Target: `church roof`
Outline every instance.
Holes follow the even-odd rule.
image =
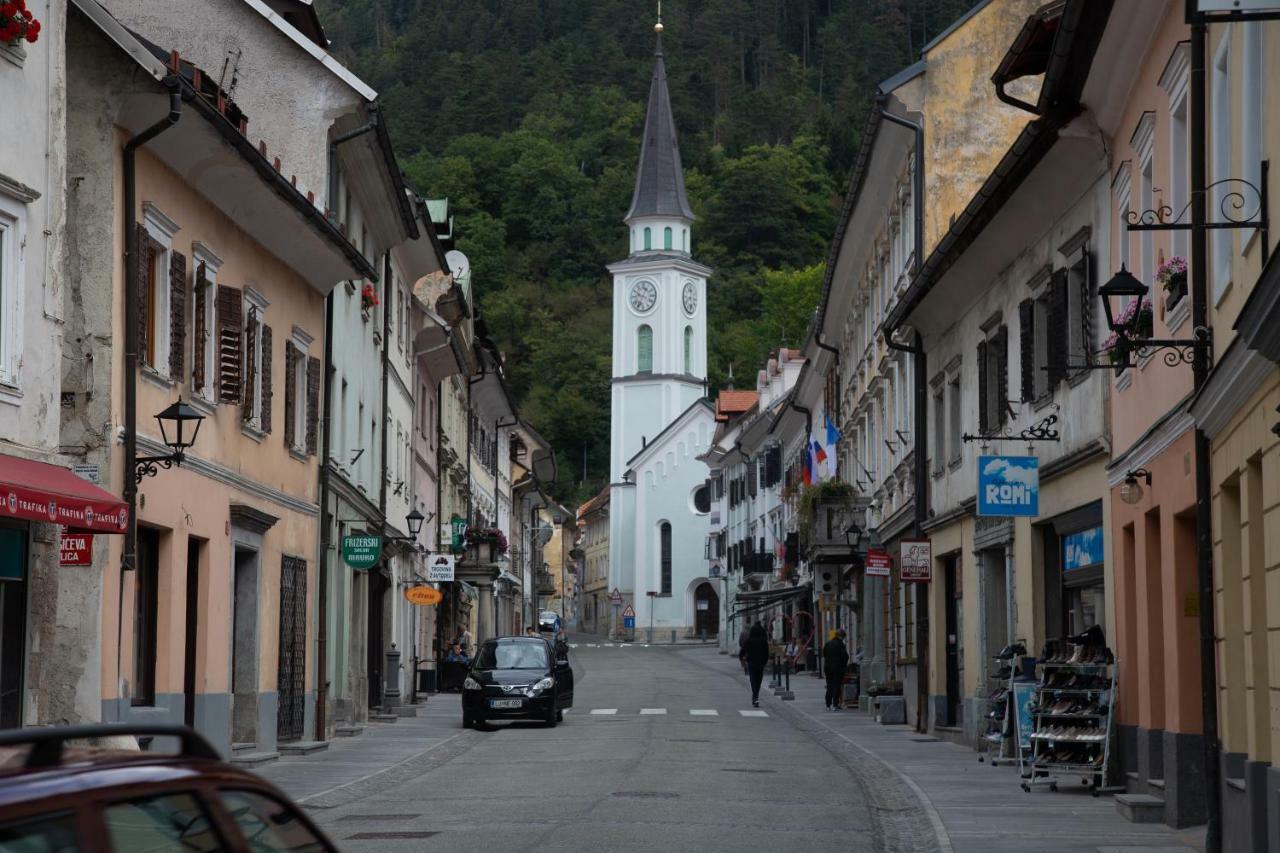
[[[714,416],[714,408],[709,398],[703,397],[695,401],[671,422],[650,441],[627,461],[628,468],[634,468],[637,462],[647,455],[651,454],[667,440],[675,434],[675,430],[681,426],[693,414],[703,410]]]
[[[687,199],[674,119],[670,103],[660,34],[655,51],[655,63],[652,77],[638,169],[632,203],[626,219],[643,216],[672,216],[693,220],[694,216]]]

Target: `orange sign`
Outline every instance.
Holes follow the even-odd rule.
[[[413,586],[405,589],[403,594],[406,600],[412,604],[422,606],[433,606],[439,604],[443,598],[443,594],[438,590],[428,586]]]

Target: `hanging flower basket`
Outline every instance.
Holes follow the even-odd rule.
[[[361,290],[361,310],[366,312],[379,305],[379,299],[373,285],[365,283]]]
[[[1174,256],[1160,266],[1156,275],[1157,282],[1162,286],[1166,296],[1166,307],[1172,307],[1186,295],[1188,270],[1186,260],[1180,257]]]
[[[1128,341],[1117,334],[1113,332],[1106,340],[1103,346],[1109,361],[1112,365],[1127,363],[1130,351]]]
[[[508,541],[502,530],[498,528],[483,528],[475,526],[469,526],[466,530],[464,537],[464,545],[467,551],[472,555],[475,562],[484,563],[496,562],[498,558],[506,554],[508,550]]]
[[[17,46],[23,41],[33,43],[37,41],[42,25],[26,7],[26,0],[7,0],[0,3],[0,45]]]

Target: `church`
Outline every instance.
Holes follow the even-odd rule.
[[[697,457],[708,449],[714,432],[714,412],[706,391],[707,361],[706,284],[712,270],[692,259],[691,226],[695,218],[688,202],[664,65],[659,22],[653,73],[632,203],[624,220],[630,233],[628,258],[607,267],[613,278],[613,333],[611,399],[610,515],[609,588],[619,590],[635,612],[635,636],[644,638],[652,625],[654,639],[669,640],[673,630],[681,638],[715,625],[706,618],[720,610],[713,583],[709,581],[704,553],[710,502],[707,486],[708,468]]]

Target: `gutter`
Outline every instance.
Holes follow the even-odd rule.
[[[409,196],[409,192],[397,162],[383,112],[380,103],[376,101],[370,104],[369,109],[372,115],[371,122],[375,127],[377,142],[391,178],[393,192],[396,197],[398,209],[409,239],[417,239],[420,235],[414,211]],[[428,232],[434,233],[433,227]]]
[[[137,134],[123,146],[124,221],[126,251],[124,292],[125,334],[124,417],[124,473],[123,496],[128,506],[129,515],[120,570],[120,585],[118,590],[116,690],[120,688],[122,660],[122,638],[124,573],[137,568],[137,501],[138,483],[136,475],[137,457],[137,377],[139,366],[139,330],[137,281],[140,268],[140,249],[137,232],[136,151],[177,124],[181,117],[183,96],[180,78],[172,73],[162,81],[169,93],[169,110],[166,116]],[[123,697],[117,696],[117,716]]]

